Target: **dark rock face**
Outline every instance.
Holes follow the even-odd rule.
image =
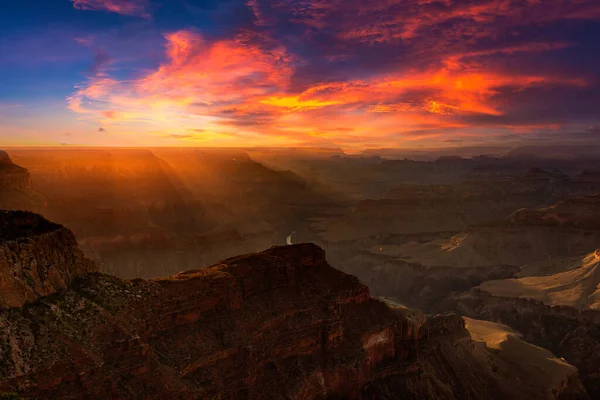
[[[30,188],[30,177],[29,173],[26,169],[14,164],[8,154],[4,151],[0,150],[0,192],[10,190],[16,190]]]
[[[12,163],[12,162],[8,154],[4,151],[0,150],[0,164],[8,164]]]
[[[71,232],[59,225],[51,223],[38,215],[26,212],[12,212],[0,211],[0,307],[19,307],[28,302],[34,301],[40,297],[50,295],[60,289],[65,289],[75,278],[95,270],[93,263],[85,258],[77,246],[76,240]]]
[[[256,255],[238,257],[209,268],[184,272],[169,278],[152,281],[125,281],[105,275],[90,274],[61,295],[47,298],[44,303],[26,307],[3,316],[2,325],[13,341],[5,336],[0,341],[5,352],[18,356],[4,361],[0,388],[35,398],[108,398],[117,395],[121,398],[289,398],[303,399],[324,398],[337,394],[359,399],[361,390],[370,380],[415,373],[420,369],[416,355],[420,328],[369,296],[368,289],[355,278],[328,267],[321,249],[312,244],[273,249]]]
[[[453,293],[466,291],[488,280],[512,278],[521,268],[517,266],[505,265],[499,265],[475,267],[464,267],[458,268],[446,266],[432,266],[422,265],[417,262],[410,262],[367,252],[363,252],[345,263],[334,259],[336,265],[342,265],[345,272],[356,276],[371,288],[372,293],[377,296],[392,298],[404,305],[431,313],[443,311],[445,299]]]
[[[600,194],[566,199],[551,207],[535,210],[524,209],[514,212],[510,218],[510,222],[511,226],[534,226],[555,227],[565,229],[569,228],[586,229],[600,229]]]
[[[463,319],[454,315],[427,317],[409,310],[391,308],[370,296],[367,286],[328,265],[323,249],[311,244],[276,247],[264,252],[231,258],[209,268],[186,271],[164,279],[129,281],[88,271],[93,269],[75,248],[73,236],[60,227],[27,213],[6,213],[4,249],[10,256],[0,271],[10,268],[25,277],[24,260],[36,260],[38,276],[41,265],[61,276],[64,283],[48,278],[27,286],[33,296],[16,296],[14,272],[1,279],[10,284],[0,292],[14,306],[0,314],[0,392],[14,392],[25,398],[118,399],[393,399],[417,398],[440,399],[512,399],[527,382],[508,384],[491,371],[492,353],[476,353]],[[587,398],[574,375],[553,389],[557,398]],[[24,303],[41,294],[52,294],[29,304]]]

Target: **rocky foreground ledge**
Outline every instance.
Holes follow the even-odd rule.
[[[587,399],[574,368],[555,381],[541,384],[505,377],[494,365],[496,356],[472,341],[461,317],[455,315],[427,317],[407,309],[392,308],[370,296],[367,286],[328,265],[323,249],[311,244],[278,247],[259,253],[231,258],[211,267],[184,272],[164,279],[128,281],[95,272],[92,264],[82,256],[70,231],[29,213],[1,213],[0,218],[1,279],[0,296],[4,304],[0,317],[0,392],[13,392],[24,398],[43,399],[403,399],[491,399],[522,398]]]

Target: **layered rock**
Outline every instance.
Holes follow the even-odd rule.
[[[536,209],[521,209],[514,212],[505,220],[494,223],[471,226],[464,233],[457,235],[445,245],[439,246],[438,252],[447,254],[446,262],[452,265],[473,263],[477,265],[488,266],[501,264],[518,266],[568,257],[582,257],[600,247],[600,195],[591,195],[582,197],[568,198],[551,207]]]
[[[494,367],[498,375],[506,377],[509,385],[513,382],[525,378],[531,381],[536,390],[546,390],[546,398],[552,398],[560,392],[565,399],[574,394],[572,389],[581,390],[579,383],[572,380],[577,374],[576,368],[565,361],[554,356],[550,351],[526,342],[521,334],[513,330],[507,326],[486,321],[465,318],[467,328],[474,342],[480,345],[484,345],[486,349],[495,352],[497,356],[494,361]],[[514,398],[521,397],[535,397],[537,393],[520,392],[515,394]]]
[[[121,398],[324,398],[338,394],[359,398],[362,389],[370,380],[418,372],[417,353],[418,327],[368,295],[368,289],[354,278],[327,266],[322,250],[309,244],[275,249],[256,255],[235,258],[210,268],[190,271],[155,281],[124,281],[105,275],[89,275],[72,288],[35,306],[13,311],[2,317],[4,353],[14,355],[4,361],[0,388],[34,398],[105,398],[117,395]]]
[[[523,209],[517,211],[511,215],[509,222],[511,226],[538,226],[564,228],[592,229],[596,230],[600,229],[600,194],[588,195],[590,196],[568,198],[551,207],[534,210]]]
[[[56,224],[50,222],[35,214],[26,212],[12,212],[0,211],[0,307],[19,307],[40,297],[49,295],[61,289],[66,289],[71,282],[78,277],[94,271],[95,267],[92,262],[85,258],[77,246],[74,235],[66,229]]]
[[[353,212],[338,221],[330,222],[322,227],[325,231],[322,235],[326,242],[332,242],[382,233],[401,234],[433,232],[458,232],[473,224],[480,224],[503,219],[519,208],[545,206],[562,199],[571,193],[571,182],[565,174],[555,171],[545,171],[537,169],[532,169],[518,177],[510,176],[491,177],[452,184],[438,185],[402,185],[391,190],[381,199],[360,201]]]
[[[413,240],[397,245],[388,245],[372,246],[368,251],[404,261],[431,267],[444,266],[463,269],[481,267],[511,266],[520,268],[527,264],[521,272],[521,276],[545,274],[556,269],[550,265],[553,259],[562,262],[564,257],[577,257],[581,258],[600,247],[600,195],[591,195],[583,197],[566,199],[550,207],[538,209],[521,209],[514,212],[507,218],[497,222],[470,226],[462,232],[448,238],[443,235],[433,239],[428,238],[420,242]]]
[[[486,282],[479,287],[480,290],[502,297],[514,297],[535,299],[549,305],[562,305],[583,309],[589,309],[600,310],[600,250],[597,250],[573,262],[565,262],[560,271],[554,274],[499,280],[493,280]]]
[[[361,252],[343,261],[336,260],[336,265],[341,265],[344,271],[354,275],[367,284],[375,295],[390,298],[408,306],[431,312],[443,312],[445,305],[445,299],[454,293],[466,291],[489,280],[510,278],[516,275],[520,270],[520,266],[499,264],[495,265],[460,265],[428,264],[421,260],[407,260],[392,254],[386,254],[384,246],[375,246],[369,250]]]
[[[74,231],[87,256],[97,258],[99,269],[126,278],[138,277],[147,278],[165,276],[186,269],[209,265],[223,258],[250,251],[262,250],[276,244],[284,244],[286,235],[295,230],[300,231],[308,216],[321,206],[324,198],[293,173],[272,170],[251,159],[246,153],[238,150],[210,149],[80,149],[63,148],[59,149],[20,149],[12,152],[13,159],[31,171],[33,187],[45,196],[46,207],[37,211]],[[22,205],[19,209],[33,209]]]
[[[21,209],[39,212],[43,204],[41,196],[31,189],[30,175],[28,170],[18,165],[14,164],[8,154],[0,149],[0,209]]]
[[[168,278],[130,281],[92,272],[72,282],[69,288],[22,307],[11,308],[0,315],[0,391],[19,393],[24,398],[217,399],[330,399],[417,398],[440,399],[511,399],[522,390],[538,394],[530,398],[548,398],[546,389],[552,391],[552,398],[587,398],[579,388],[576,375],[570,375],[571,383],[564,386],[543,389],[524,380],[509,383],[493,371],[494,352],[475,351],[463,320],[457,316],[426,317],[406,309],[391,308],[370,296],[368,288],[353,277],[329,267],[323,251],[314,244],[277,247],[261,253],[231,258],[211,267],[183,272]],[[54,248],[66,260],[56,259],[53,265],[57,267],[70,260],[71,245],[62,249]],[[54,232],[57,226],[39,220],[34,232]]]
[[[507,325],[521,333],[528,342],[548,349],[571,364],[577,367],[583,379],[584,384],[591,398],[600,398],[600,392],[600,319],[600,312],[593,310],[583,310],[568,306],[548,305],[542,302],[528,298],[496,296],[478,289],[474,289],[470,292],[455,297],[455,309],[464,315],[496,322]]]

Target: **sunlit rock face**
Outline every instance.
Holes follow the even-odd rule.
[[[489,259],[503,260],[523,267],[517,276],[511,279],[491,280],[480,285],[469,292],[452,297],[449,305],[461,314],[506,324],[522,333],[529,342],[547,348],[578,368],[583,377],[585,385],[592,398],[600,397],[599,357],[600,329],[599,294],[600,281],[598,268],[600,257],[600,195],[591,195],[582,197],[566,199],[550,207],[538,209],[523,209],[515,212],[506,220],[500,223],[474,227],[468,233],[471,238],[463,243],[464,251],[482,253]]]
[[[30,172],[26,169],[13,163],[10,156],[5,152],[0,149],[0,209],[17,210],[27,210],[37,212],[42,212],[44,205],[43,197],[34,191],[31,187]]]
[[[323,249],[311,244],[292,245],[228,259],[210,267],[187,271],[163,279],[130,281],[69,266],[90,266],[74,247],[72,236],[65,232],[61,242],[51,242],[57,258],[50,258],[46,266],[69,272],[74,281],[65,278],[50,295],[30,304],[13,300],[13,306],[0,314],[0,392],[14,392],[25,398],[213,399],[401,399],[412,398],[445,399],[507,399],[524,392],[534,394],[527,398],[587,398],[574,370],[554,382],[530,384],[528,379],[512,382],[492,369],[495,353],[473,345],[463,319],[455,315],[429,317],[404,308],[391,307],[371,297],[368,288],[353,277],[328,266]],[[45,248],[47,239],[35,239],[64,231],[59,227],[29,214],[12,214],[3,227],[4,242],[26,241],[28,251],[35,247]],[[15,291],[10,287],[0,292],[5,296]],[[0,268],[14,268],[15,259]],[[26,253],[15,262],[27,259]]]
[[[277,244],[284,244],[286,235],[293,229],[307,223],[307,215],[319,207],[323,198],[292,172],[272,170],[254,161],[242,151],[183,149],[60,149],[51,150],[23,149],[11,151],[12,158],[31,172],[32,188],[45,197],[43,210],[34,209],[50,219],[59,222],[74,232],[84,253],[96,261],[101,271],[125,278],[155,278],[211,264],[221,259],[243,253],[260,251]],[[30,207],[21,205],[13,208],[35,210]]]
[[[476,289],[468,293],[462,294],[456,298],[456,310],[464,315],[496,322],[508,325],[523,334],[524,338],[529,342],[548,349],[571,364],[577,367],[590,397],[596,399],[600,394],[600,377],[598,373],[600,362],[600,312],[591,309],[583,310],[569,306],[549,305],[537,300],[515,296],[511,297],[494,295],[484,290]]]

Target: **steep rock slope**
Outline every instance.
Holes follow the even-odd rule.
[[[578,368],[586,388],[591,398],[600,398],[600,330],[600,312],[592,310],[582,310],[567,306],[548,305],[536,300],[527,298],[495,296],[487,292],[477,289],[460,295],[455,298],[455,309],[462,314],[474,318],[484,319],[507,325],[521,333],[528,342],[546,348],[573,365]]]
[[[61,289],[65,289],[74,279],[95,270],[94,264],[85,258],[79,249],[72,233],[59,225],[50,222],[35,214],[27,212],[8,212],[0,210],[0,307],[18,307],[28,302],[34,301],[40,297],[49,295]]]
[[[548,288],[541,291],[555,293],[549,296],[569,295],[573,300],[568,305],[595,303],[595,298],[585,301],[584,296],[595,296],[597,283],[594,251],[600,247],[600,195],[591,195],[583,197],[566,199],[550,207],[538,209],[520,209],[502,221],[468,227],[464,232],[448,237],[443,235],[428,237],[415,235],[397,236],[393,239],[400,244],[373,245],[357,254],[338,251],[334,253],[347,257],[342,262],[335,260],[345,271],[356,275],[369,285],[376,295],[393,297],[401,303],[431,311],[445,310],[444,299],[453,293],[467,290],[491,280],[532,277],[525,280],[504,281],[501,285],[507,289],[509,284],[513,291],[522,289],[522,295],[527,295],[532,284]],[[574,269],[588,258],[592,265],[586,269]],[[527,297],[537,297],[531,294]]]
[[[590,308],[596,310],[600,309],[600,249],[581,258],[578,262],[572,263],[566,262],[563,267],[564,271],[549,275],[537,276],[529,276],[516,279],[494,280],[486,282],[479,286],[479,289],[500,297],[508,297],[531,298],[549,305],[562,305],[584,309]]]
[[[536,389],[543,388],[550,388],[555,390],[569,384],[569,380],[576,374],[576,368],[561,359],[557,358],[549,351],[526,342],[521,334],[504,325],[469,318],[465,318],[466,326],[474,341],[483,344],[485,348],[495,352],[497,356],[494,360],[494,366],[500,376],[507,377],[509,381],[517,381],[526,377],[535,383]],[[550,390],[545,394],[549,398],[556,394]],[[552,385],[546,385],[549,381]]]
[[[40,195],[31,190],[31,184],[29,171],[22,167],[13,163],[9,155],[4,151],[0,150],[0,208],[7,209],[26,209],[40,211],[43,201]]]
[[[4,190],[11,189],[22,189],[30,187],[30,177],[28,172],[26,169],[14,164],[8,154],[4,151],[0,150],[0,189]]]
[[[198,260],[203,260],[203,266],[240,253],[261,250],[276,244],[283,244],[290,232],[302,229],[302,225],[329,200],[314,190],[292,172],[271,170],[256,162],[243,152],[220,149],[135,149],[69,148],[65,149],[23,149],[12,151],[13,158],[31,172],[32,186],[46,196],[47,204],[41,214],[63,224],[74,231],[86,255],[95,260],[102,271],[127,278],[163,276],[199,266]]]
[[[455,315],[425,317],[403,308],[392,308],[370,297],[368,289],[355,278],[334,269],[327,264],[323,250],[313,244],[271,248],[264,252],[229,259],[209,268],[187,271],[164,279],[127,281],[103,274],[89,273],[71,283],[70,288],[22,306],[4,309],[0,316],[0,391],[17,392],[24,398],[119,399],[264,399],[320,399],[427,398],[432,399],[587,398],[574,371],[553,382],[510,381],[493,370],[495,354],[480,347],[474,348],[463,320]],[[38,219],[30,224],[20,224],[20,232],[56,231],[56,226]],[[59,270],[73,271],[59,259],[52,265]],[[5,213],[1,217],[14,224],[15,214]],[[64,251],[73,252],[67,239]],[[23,258],[34,249],[22,250]]]
[[[596,194],[582,197],[568,198],[550,207],[535,209],[521,209],[514,212],[506,219],[493,223],[471,226],[445,243],[427,243],[428,250],[421,249],[421,253],[413,252],[417,258],[428,262],[442,262],[447,265],[456,266],[528,265],[521,276],[558,272],[548,261],[568,257],[582,257],[600,247],[600,195]],[[545,263],[548,265],[538,265],[534,263]]]
[[[471,252],[478,253],[486,259],[523,265],[519,275],[511,279],[493,280],[482,284],[469,292],[454,297],[446,304],[462,314],[506,324],[522,333],[528,341],[552,351],[580,369],[589,393],[595,398],[600,397],[600,347],[600,314],[598,310],[599,260],[597,249],[600,245],[600,194],[566,199],[551,207],[540,209],[525,209],[516,211],[510,218],[501,223],[474,227],[466,233],[471,237],[464,240],[456,250],[464,252],[462,257]]]

